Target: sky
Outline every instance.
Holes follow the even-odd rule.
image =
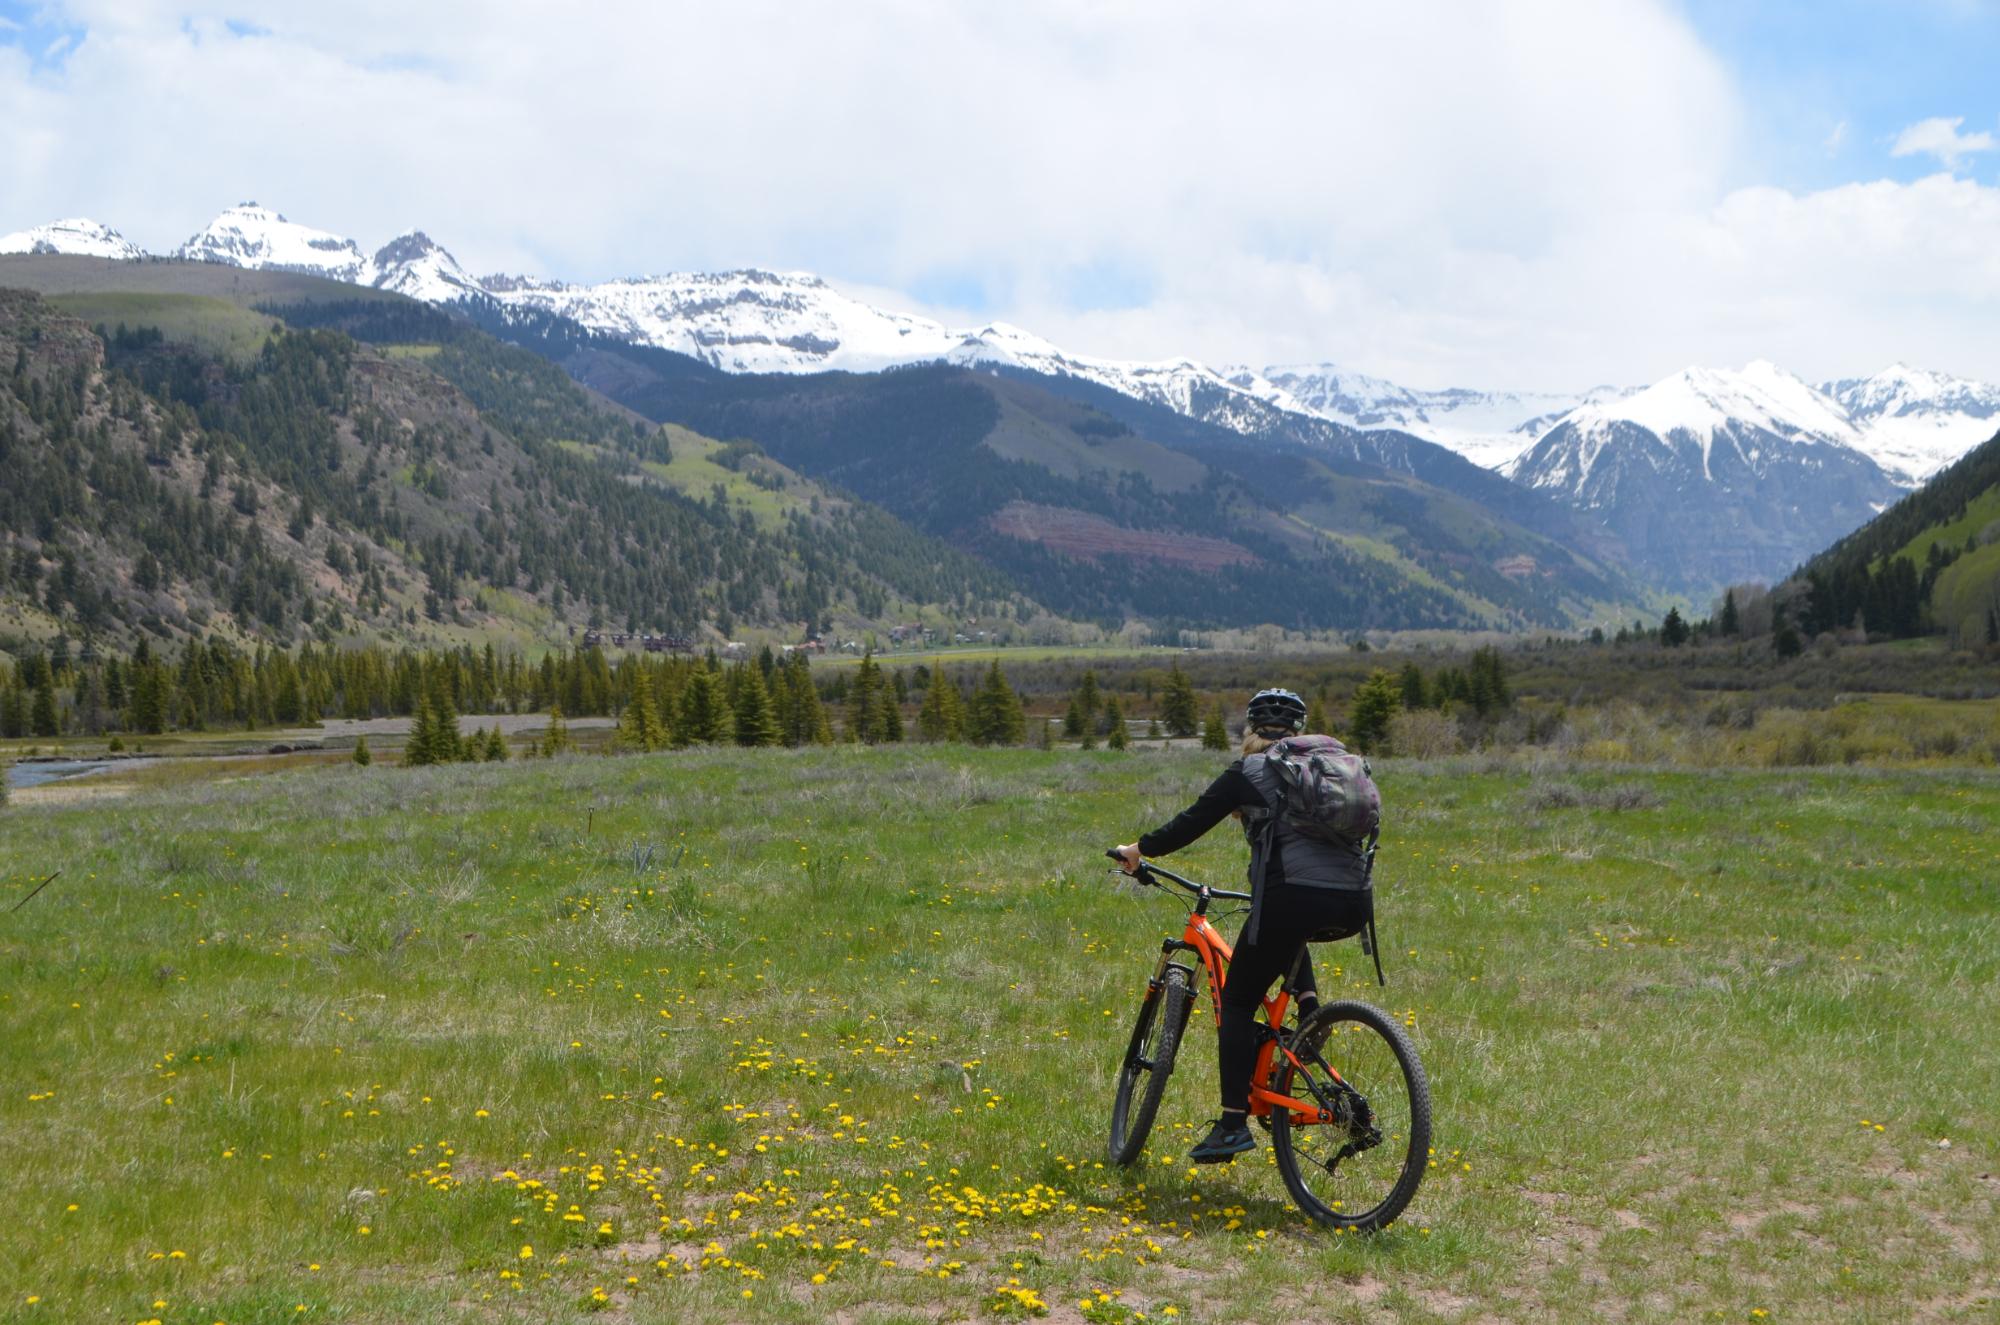
[[[601,3],[554,8],[521,0],[316,0],[312,5],[134,0],[0,0],[0,233],[75,215],[106,222],[149,251],[171,250],[227,205],[252,199],[371,248],[419,226],[468,266],[588,281],[663,271],[751,266],[815,272],[863,297],[962,326],[1004,319],[1084,354],[1260,365],[1328,362],[1412,385],[1566,390],[1768,358],[1814,381],[1866,374],[1897,360],[2000,382],[2000,0],[1459,0],[1455,3],[1134,1]]]

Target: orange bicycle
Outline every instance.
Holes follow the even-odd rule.
[[[1377,1231],[1392,1222],[1410,1202],[1422,1179],[1429,1156],[1431,1113],[1427,1079],[1414,1048],[1395,1019],[1359,1000],[1323,1002],[1304,1020],[1284,1024],[1300,964],[1297,960],[1275,994],[1264,999],[1263,1041],[1252,1077],[1250,1112],[1269,1130],[1278,1169],[1293,1200],[1308,1216],[1330,1227]],[[1216,1016],[1232,948],[1207,918],[1212,901],[1250,901],[1250,894],[1196,883],[1150,862],[1141,862],[1133,876],[1139,883],[1164,890],[1167,880],[1192,897],[1183,934],[1165,939],[1121,1065],[1112,1116],[1109,1150],[1111,1160],[1125,1166],[1140,1156],[1154,1120],[1205,970],[1213,990]],[[1192,952],[1200,968],[1176,957]]]

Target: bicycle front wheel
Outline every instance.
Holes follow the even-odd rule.
[[[1285,1109],[1272,1110],[1272,1136],[1275,1160],[1291,1197],[1306,1214],[1329,1227],[1374,1231],[1387,1226],[1406,1208],[1422,1180],[1430,1148],[1431,1112],[1427,1076],[1403,1028],[1379,1009],[1361,1002],[1343,1001],[1323,1005],[1297,1029],[1291,1048],[1298,1065],[1281,1055],[1271,1088],[1315,1108],[1321,1120],[1301,1124]]]
[[[1166,968],[1158,990],[1150,993],[1143,1002],[1120,1071],[1111,1124],[1108,1155],[1115,1164],[1128,1165],[1139,1157],[1149,1134],[1174,1063],[1193,1000],[1190,971],[1175,964]]]

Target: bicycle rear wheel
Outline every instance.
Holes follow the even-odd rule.
[[[1343,1001],[1322,1005],[1297,1030],[1291,1047],[1303,1070],[1281,1055],[1271,1087],[1278,1093],[1318,1107],[1326,1121],[1298,1124],[1285,1109],[1272,1110],[1272,1136],[1275,1159],[1289,1193],[1305,1214],[1330,1227],[1375,1230],[1388,1226],[1405,1208],[1421,1183],[1430,1152],[1431,1110],[1426,1075],[1403,1028],[1379,1009],[1361,1002]]]
[[[1193,1000],[1191,974],[1184,966],[1167,966],[1158,991],[1150,993],[1142,1004],[1119,1075],[1111,1123],[1108,1155],[1115,1164],[1126,1165],[1138,1158],[1146,1142],[1173,1066]]]

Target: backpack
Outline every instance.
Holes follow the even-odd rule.
[[[1329,735],[1297,735],[1280,740],[1266,750],[1265,766],[1275,777],[1281,797],[1274,810],[1292,830],[1305,837],[1359,849],[1371,848],[1380,828],[1381,800],[1369,763]]]

